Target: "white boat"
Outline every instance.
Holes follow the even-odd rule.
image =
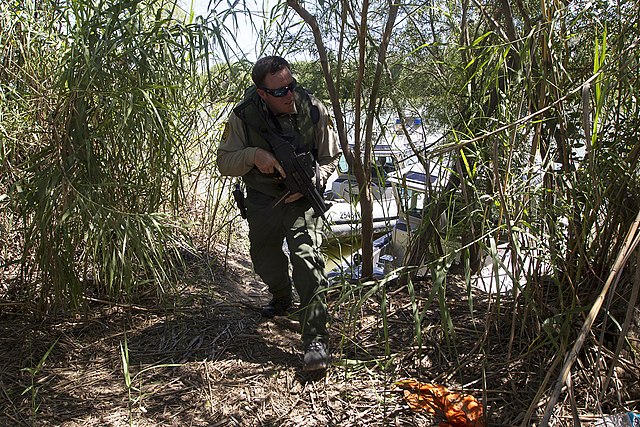
[[[372,180],[371,187],[373,206],[373,227],[374,235],[379,235],[392,229],[398,218],[398,212],[397,199],[393,192],[392,184],[388,181],[388,177],[392,175],[405,164],[402,158],[412,151],[410,146],[397,121],[389,142],[380,142],[374,145],[372,152]],[[337,173],[329,181],[329,188],[325,193],[325,199],[331,206],[329,210],[325,215],[329,229],[328,233],[329,241],[333,238],[341,240],[353,236],[357,236],[361,231],[361,215],[358,186],[355,176],[351,173],[343,155],[340,160]],[[414,143],[419,146],[425,138],[421,128],[422,122],[417,118],[409,117],[407,127]]]
[[[436,165],[430,166],[430,174],[425,173],[424,167],[419,164],[412,164],[388,175],[387,182],[391,187],[391,192],[399,209],[397,218],[391,230],[373,242],[373,251],[374,279],[388,278],[390,273],[402,265],[409,243],[411,230],[419,228],[421,221],[422,209],[427,191],[427,185],[430,185],[433,191],[437,191],[444,183],[448,172]],[[345,258],[338,266],[328,273],[329,278],[336,279],[343,277],[348,280],[356,280],[361,277],[361,252],[358,251]]]
[[[331,205],[325,215],[331,231],[329,237],[341,239],[359,234],[361,230],[361,213],[358,187],[355,177],[348,170],[346,162],[342,161],[337,176],[332,180],[331,187],[325,194],[325,200]],[[394,158],[389,154],[376,151],[374,158],[376,166],[372,171],[372,181],[371,188],[373,203],[373,222],[374,234],[385,232],[392,228],[398,216],[398,212],[396,200],[393,194],[392,187],[386,178],[389,173],[395,170],[396,166]]]

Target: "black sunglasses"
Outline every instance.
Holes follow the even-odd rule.
[[[287,86],[282,87],[275,89],[269,89],[264,87],[260,88],[267,93],[275,97],[283,97],[287,95],[289,91],[293,92],[297,85],[297,82],[294,78],[293,81]]]

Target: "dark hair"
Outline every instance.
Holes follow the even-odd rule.
[[[290,65],[284,58],[277,56],[269,56],[259,59],[253,66],[251,77],[256,87],[262,87],[267,74],[274,74],[285,68],[290,69]]]

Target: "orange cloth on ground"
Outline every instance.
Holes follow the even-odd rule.
[[[405,379],[396,382],[396,385],[403,390],[404,398],[407,402],[412,410],[417,411],[425,411],[430,414],[446,418],[447,421],[440,424],[440,427],[485,427],[483,407],[472,395],[464,395],[453,392],[441,385],[429,383],[424,383],[411,379]]]

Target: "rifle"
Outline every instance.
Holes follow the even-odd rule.
[[[325,219],[324,214],[329,209],[318,189],[314,183],[315,179],[315,160],[313,156],[310,152],[296,153],[290,136],[277,133],[262,114],[257,114],[262,122],[259,130],[271,146],[274,155],[285,171],[286,177],[284,179],[285,191],[281,196],[272,206],[275,207],[290,195],[297,193],[301,193],[310,203],[314,210],[314,218],[321,216]]]
[[[296,153],[292,145],[284,139],[278,139],[275,144],[275,139],[270,141],[276,158],[282,166],[286,175],[284,182],[286,189],[279,199],[274,203],[274,207],[291,194],[300,193],[308,199],[314,210],[314,218],[320,216],[324,218],[324,214],[329,208],[315,185],[315,160],[310,152]]]

